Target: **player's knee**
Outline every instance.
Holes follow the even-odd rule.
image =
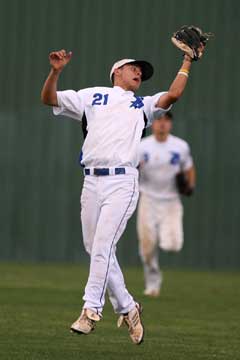
[[[179,252],[182,248],[182,244],[178,243],[175,243],[172,248],[172,251],[175,252]]]
[[[111,257],[111,256],[113,249],[109,248],[111,247],[106,245],[105,246],[101,246],[101,244],[97,244],[99,245],[94,245],[91,252],[91,259],[95,261],[97,263],[104,263],[108,261]]]
[[[172,252],[179,252],[182,248],[182,240],[177,238],[174,236],[170,237],[169,237],[168,241],[163,241],[161,245],[160,246],[162,250]]]
[[[104,253],[96,252],[98,253],[95,253],[91,255],[91,259],[96,263],[104,263],[108,260],[107,259]]]

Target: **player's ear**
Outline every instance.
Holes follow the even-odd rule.
[[[117,68],[119,69],[115,69],[114,72],[114,76],[115,78],[121,75],[121,68]]]

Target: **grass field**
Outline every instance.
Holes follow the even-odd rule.
[[[141,269],[126,269],[125,274],[128,286],[144,307],[144,321],[146,334],[144,343],[140,346],[133,345],[130,341],[125,328],[117,329],[116,324],[117,317],[112,311],[110,304],[106,304],[103,320],[99,323],[95,332],[88,336],[78,335],[69,333],[69,325],[78,315],[80,311],[82,294],[87,276],[87,269],[74,265],[28,265],[6,264],[2,263],[0,269],[0,360],[53,360],[84,359],[88,360],[109,359],[144,359],[183,360],[210,359],[235,360],[240,359],[240,273],[219,273],[180,271],[166,271],[163,290],[160,299],[148,299],[142,296],[142,276]]]

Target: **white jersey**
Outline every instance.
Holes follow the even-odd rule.
[[[155,106],[158,99],[164,92],[151,96],[142,97],[134,95],[133,91],[125,91],[121,87],[115,86],[113,88],[105,87],[99,87],[87,88],[79,91],[69,90],[57,92],[58,107],[53,107],[54,115],[64,115],[79,121],[84,120],[86,127],[87,135],[84,142],[82,150],[81,165],[88,167],[114,167],[125,166],[136,167],[138,164],[138,150],[143,130],[145,125],[150,126],[154,118],[158,117],[170,109],[162,109]],[[144,113],[146,120],[146,125],[144,119]]]
[[[140,192],[141,192],[155,199],[170,200],[178,198],[179,196],[176,186],[175,179],[176,174],[181,170],[185,171],[192,167],[193,163],[188,142],[170,134],[165,142],[160,142],[156,140],[154,134],[143,139],[140,145]]]

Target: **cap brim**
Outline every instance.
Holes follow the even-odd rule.
[[[139,65],[141,69],[142,73],[142,81],[145,81],[151,78],[154,72],[154,68],[153,67],[149,62],[141,60],[136,60],[132,62],[129,63]]]

